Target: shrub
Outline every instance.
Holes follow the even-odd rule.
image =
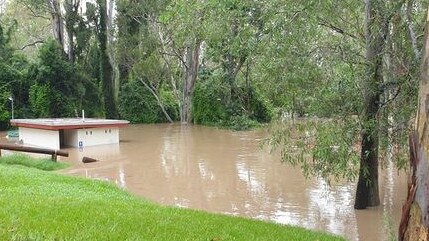
[[[210,78],[202,82],[197,83],[194,93],[193,102],[193,119],[195,124],[212,125],[230,128],[237,130],[245,130],[259,125],[259,123],[265,123],[271,121],[273,114],[273,108],[269,101],[262,96],[254,87],[236,87],[232,90],[227,86],[221,84],[220,81],[214,78]]]
[[[139,82],[131,80],[131,81],[125,84],[122,88],[119,100],[119,110],[121,117],[128,120],[133,123],[157,123],[168,122],[165,116],[153,95]],[[160,90],[160,96],[162,101],[167,112],[173,120],[177,120],[179,118],[178,109],[178,105],[170,91]]]

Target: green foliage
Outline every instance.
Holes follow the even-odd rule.
[[[119,103],[119,110],[122,117],[133,123],[161,123],[167,121],[161,109],[156,100],[149,90],[139,82],[134,80],[131,80],[122,87]],[[179,119],[177,103],[170,92],[166,91],[161,91],[160,97],[164,104],[166,110],[174,121]]]
[[[10,45],[12,35],[15,29],[15,23],[6,30],[5,31],[0,23],[0,129],[3,130],[7,128],[9,120],[11,117],[11,102],[8,98],[13,97],[15,104],[22,102],[21,94],[25,89],[25,78],[27,63],[24,58],[13,51]]]
[[[266,123],[272,120],[273,108],[269,101],[264,98],[254,87],[236,87],[231,97],[228,93],[230,87],[221,84],[219,79],[214,77],[202,82],[197,83],[195,88],[193,100],[193,112],[194,124],[212,125],[231,128],[237,130],[245,130],[257,126],[261,123]]]
[[[194,91],[193,102],[192,104],[193,110],[192,109],[194,123],[198,124],[211,125],[215,125],[222,124],[227,118],[227,112],[222,100],[222,96],[225,91],[225,87],[217,84],[213,81],[206,81],[208,82],[200,83],[202,82],[197,83]]]
[[[36,83],[30,87],[29,95],[29,99],[30,105],[36,116],[45,117],[49,117],[51,113],[51,110],[50,110],[52,98],[51,97],[51,88],[49,84],[40,84]]]
[[[36,117],[70,117],[75,116],[75,110],[82,108],[81,98],[85,91],[85,88],[82,82],[83,76],[81,76],[77,70],[68,60],[60,46],[54,40],[50,40],[43,45],[39,53],[39,60],[37,64],[33,65],[29,72],[29,78],[34,80],[34,84],[30,89],[30,102]]]
[[[321,119],[312,118],[308,119],[298,119],[294,120],[290,119],[283,121],[272,123],[270,130],[272,136],[265,141],[275,150],[280,150],[282,154],[282,160],[287,163],[301,168],[305,176],[318,176],[323,178],[328,181],[345,179],[348,180],[354,180],[357,176],[359,164],[359,121],[355,118],[327,119]]]

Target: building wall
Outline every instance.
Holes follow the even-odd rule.
[[[60,149],[60,146],[59,131],[49,130],[35,129],[31,128],[19,127],[19,136],[20,142],[21,140],[24,145],[29,145],[48,148],[55,149]]]
[[[62,130],[63,134],[63,144],[66,146],[77,147],[96,146],[94,145],[112,144],[119,143],[119,128],[90,128],[86,129],[72,129]],[[60,149],[60,136],[59,131],[45,130],[21,127],[19,127],[19,137],[25,145],[31,145],[48,148],[55,149]]]
[[[76,147],[82,147],[98,145],[119,143],[119,128],[90,128],[86,129],[64,130],[65,145]]]

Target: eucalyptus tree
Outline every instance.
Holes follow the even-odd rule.
[[[98,48],[99,72],[100,79],[102,87],[104,106],[105,113],[107,118],[118,118],[118,114],[117,105],[115,100],[113,72],[113,68],[111,63],[109,59],[108,48],[108,34],[107,30],[108,22],[107,8],[107,4],[106,0],[97,0],[95,5],[90,3],[87,4],[87,15],[90,20],[94,24],[95,28],[95,32],[98,44]]]
[[[64,48],[65,41],[64,40],[65,35],[64,26],[64,17],[62,12],[60,0],[18,0],[22,6],[30,11],[33,17],[44,17],[48,15],[50,19],[52,35],[55,40]]]
[[[429,109],[429,36],[429,8],[428,8],[425,26],[424,44],[421,53],[421,73],[419,87],[419,102],[414,130],[410,135],[409,143],[410,147],[410,166],[411,170],[410,177],[410,182],[408,188],[408,196],[402,210],[402,217],[399,228],[398,237],[398,241],[403,241],[420,240],[425,241],[429,240],[429,187],[429,148],[428,127]],[[420,55],[420,51],[416,53],[416,57]]]
[[[167,111],[168,107],[165,107],[164,101],[165,94],[169,92],[166,82],[166,74],[165,65],[161,59],[160,43],[158,38],[159,30],[157,26],[160,13],[165,7],[164,1],[118,1],[118,15],[116,19],[117,29],[116,33],[117,39],[115,43],[115,55],[118,61],[119,77],[121,87],[120,100],[120,112],[133,120],[138,119],[154,122],[161,120],[166,120],[172,123],[171,111]],[[142,110],[147,106],[151,106],[152,110],[146,110],[152,113],[147,115],[148,118],[137,118],[142,113],[133,113],[134,116],[130,116],[130,106],[126,104],[131,101],[132,96],[137,96],[141,101],[134,100],[133,102],[138,102]],[[152,115],[158,115],[158,110],[154,110],[150,104],[153,100],[156,102],[164,118]],[[151,100],[145,99],[149,96],[145,94],[148,93]],[[128,93],[133,92],[145,92],[143,93]],[[132,90],[132,86],[137,87]]]
[[[200,65],[200,61],[202,53],[202,47],[205,37],[205,21],[206,12],[209,10],[205,1],[198,0],[188,1],[176,0],[170,2],[166,9],[160,17],[160,22],[158,27],[160,42],[161,40],[163,58],[170,68],[169,72],[173,75],[172,63],[173,61],[179,64],[180,67],[177,79],[174,75],[171,79],[171,85],[179,104],[181,122],[189,124],[192,123],[192,104],[193,94],[198,75]]]

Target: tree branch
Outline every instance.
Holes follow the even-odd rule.
[[[36,44],[41,44],[45,42],[42,40],[38,40],[36,41],[25,45],[20,49],[23,50],[28,47],[38,45]]]
[[[51,20],[50,18],[39,14],[34,11],[31,7],[26,4],[23,4],[24,7],[32,13],[30,15],[33,17],[41,18],[47,20]]]
[[[321,19],[321,22],[319,22],[319,25],[330,29],[331,30],[342,35],[344,35],[350,37],[354,39],[360,39],[355,35],[348,32],[339,27],[332,24],[333,23],[328,23],[325,21]]]

